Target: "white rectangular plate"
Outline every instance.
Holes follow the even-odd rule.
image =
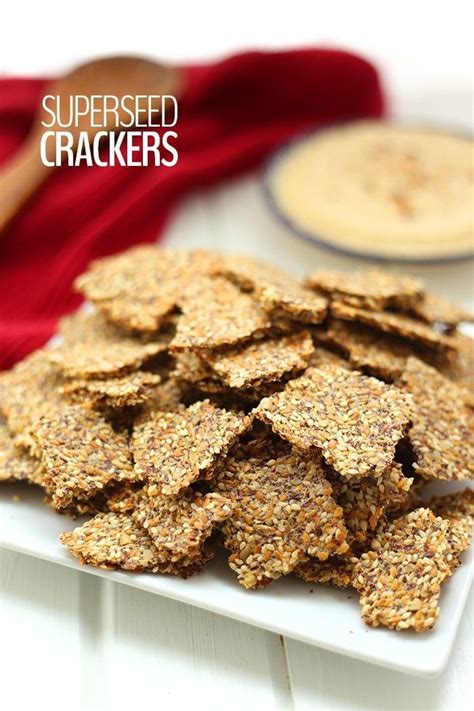
[[[357,593],[351,590],[341,591],[330,587],[307,584],[293,576],[276,581],[265,590],[249,592],[240,587],[233,572],[228,568],[224,556],[219,557],[200,575],[184,580],[168,576],[105,571],[89,566],[81,566],[60,544],[58,538],[61,531],[73,529],[78,523],[56,513],[42,503],[42,493],[37,488],[19,484],[1,484],[0,489],[0,544],[4,547],[194,605],[307,643],[393,669],[423,676],[434,676],[442,671],[449,657],[470,586],[474,566],[472,551],[465,553],[463,563],[443,589],[441,597],[441,614],[434,629],[421,635],[411,632],[396,633],[385,629],[367,628],[360,619]]]

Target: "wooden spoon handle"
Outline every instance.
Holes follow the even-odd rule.
[[[43,166],[40,157],[38,136],[33,134],[14,156],[0,174],[0,233],[4,231],[14,217],[38,188],[52,173],[55,168]]]

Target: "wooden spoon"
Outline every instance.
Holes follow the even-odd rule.
[[[124,95],[166,95],[179,96],[182,88],[182,73],[179,68],[163,65],[137,57],[113,57],[92,61],[77,68],[48,86],[44,93],[60,97],[61,104],[68,104],[69,97],[76,94],[88,96],[97,95],[114,95],[120,100]],[[57,129],[71,131],[76,145],[80,131],[86,131],[91,139],[100,130],[115,131],[116,125],[96,127],[90,126],[90,116],[79,117],[77,126],[63,129],[56,125],[46,129],[41,122],[51,123],[51,116],[41,107],[37,112],[32,130],[24,143],[6,167],[2,167],[2,173],[0,177],[0,233],[4,230],[25,203],[44,181],[51,175],[55,168],[45,166],[40,160],[40,140],[44,131]],[[129,122],[130,116],[118,107],[119,119]]]

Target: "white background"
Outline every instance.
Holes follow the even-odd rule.
[[[327,653],[176,603],[101,581],[12,553],[0,552],[0,587],[2,614],[0,641],[0,704],[6,708],[93,709],[220,709],[346,709],[458,710],[471,708],[470,675],[472,671],[472,600],[464,618],[453,657],[445,673],[436,680],[418,680]],[[345,47],[361,52],[380,66],[389,91],[393,113],[402,117],[467,129],[472,129],[472,3],[467,0],[444,2],[417,0],[346,0],[268,2],[182,1],[154,2],[67,2],[10,0],[2,12],[0,35],[0,75],[51,75],[89,58],[112,53],[139,53],[169,62],[202,61],[247,48],[275,48],[316,44]],[[247,234],[243,248],[259,237],[257,231],[273,229],[256,196],[255,183],[251,179],[190,200],[178,214],[168,237],[172,244],[206,241],[220,244],[238,229]],[[471,291],[470,274],[464,267],[455,266],[426,271],[431,286],[467,302]],[[297,271],[316,259],[326,259],[277,231],[274,244],[275,260],[290,261]]]

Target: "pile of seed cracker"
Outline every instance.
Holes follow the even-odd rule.
[[[440,584],[451,576],[470,541],[474,510],[474,493],[471,489],[428,500],[423,488],[433,480],[466,480],[474,477],[473,436],[474,398],[473,341],[456,328],[472,318],[455,305],[426,292],[417,279],[377,270],[348,273],[317,272],[300,281],[275,268],[248,257],[196,251],[171,251],[144,246],[95,262],[75,283],[90,305],[60,322],[58,345],[38,350],[0,378],[0,480],[22,480],[43,487],[47,504],[66,515],[88,517],[84,524],[61,536],[62,543],[82,562],[105,568],[189,576],[203,570],[219,546],[227,549],[229,565],[245,589],[263,588],[281,576],[294,574],[308,582],[355,588],[360,593],[363,620],[370,625],[421,631],[432,627],[439,613]]]

